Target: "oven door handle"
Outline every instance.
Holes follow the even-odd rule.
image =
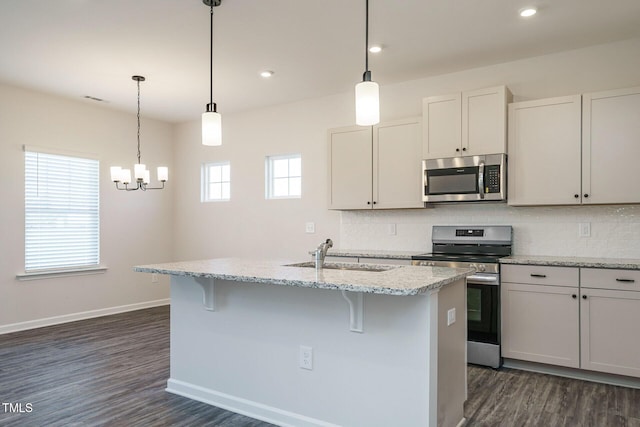
[[[499,278],[496,276],[487,276],[473,275],[469,275],[471,276],[467,276],[467,284],[493,285],[497,286],[499,283]]]

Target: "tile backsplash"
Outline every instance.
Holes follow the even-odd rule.
[[[432,208],[409,210],[345,211],[341,213],[340,249],[400,250],[429,252],[431,248],[431,226],[436,225],[512,225],[514,232],[513,254],[518,255],[536,255],[625,258],[640,258],[640,205],[541,207],[511,207],[503,203],[467,204],[436,205]],[[580,224],[589,224],[591,237],[579,237]]]

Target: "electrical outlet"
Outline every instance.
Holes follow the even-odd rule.
[[[456,309],[454,308],[447,310],[447,326],[449,326],[456,322]]]
[[[303,369],[312,370],[313,368],[313,351],[312,347],[306,346],[301,345],[299,351],[299,367]]]
[[[313,222],[307,222],[305,225],[305,232],[308,233],[315,233],[315,223]]]
[[[579,226],[579,234],[578,232],[579,237],[590,237],[591,235],[590,227],[590,223],[580,223]]]
[[[156,273],[152,273],[151,278],[151,282],[154,283],[158,283],[159,281],[158,274]]]
[[[388,234],[391,235],[396,235],[397,231],[396,226],[396,224],[389,224],[388,227]]]

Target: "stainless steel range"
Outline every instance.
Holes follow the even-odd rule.
[[[440,266],[456,268],[476,268],[476,273],[467,277],[467,316],[468,328],[467,359],[469,363],[497,368],[501,366],[500,347],[500,291],[499,258],[510,255],[512,244],[512,226],[432,226],[432,253],[414,256],[411,258],[414,265]]]

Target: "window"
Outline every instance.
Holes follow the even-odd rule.
[[[230,162],[220,162],[218,163],[213,163],[203,164],[202,169],[201,202],[219,201],[226,201],[230,200]]]
[[[99,160],[34,151],[25,147],[25,269],[26,273],[50,270],[75,270],[85,268],[97,267],[99,263]]]
[[[301,154],[285,156],[272,156],[266,158],[266,198],[272,199],[277,198],[301,198]]]

